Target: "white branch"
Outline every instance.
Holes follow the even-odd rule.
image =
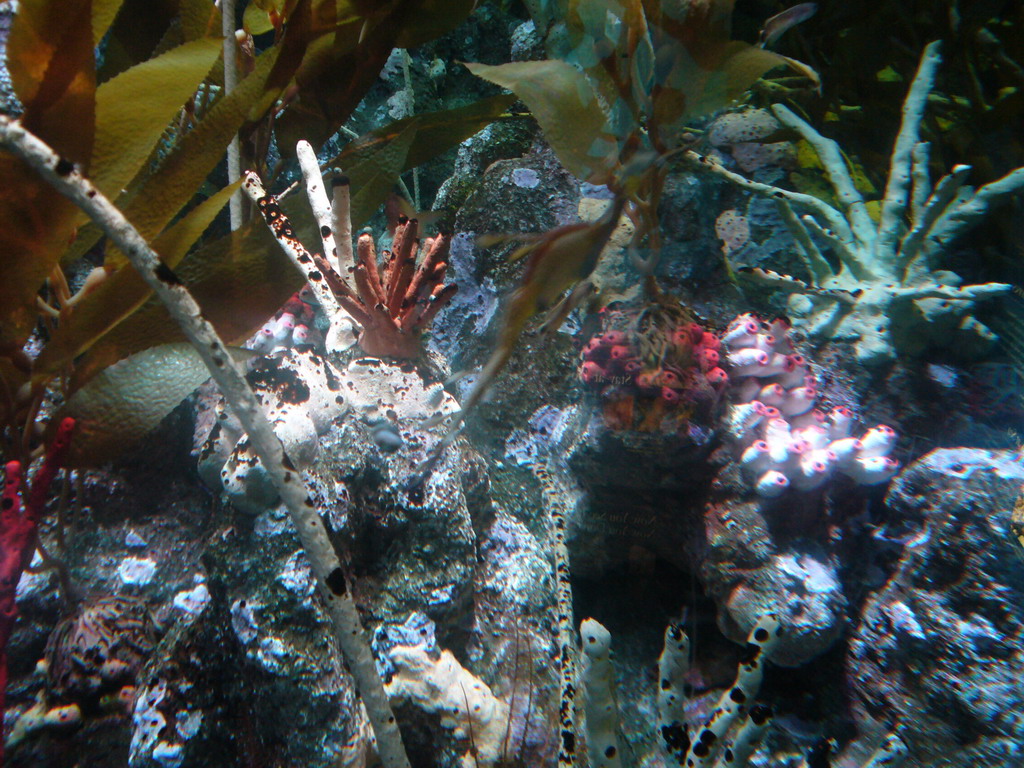
[[[911,221],[916,222],[920,219],[924,206],[932,192],[929,171],[930,144],[920,140],[914,147],[912,155],[913,162],[912,169]]]
[[[967,165],[957,165],[937,183],[935,190],[925,203],[922,214],[914,222],[914,226],[904,239],[898,252],[898,265],[909,275],[913,261],[919,252],[926,236],[954,199],[970,172],[971,167]]]
[[[823,257],[803,221],[797,217],[789,203],[783,199],[776,199],[776,205],[785,223],[801,248],[801,256],[815,284],[820,285],[826,280],[835,275],[828,262]]]
[[[332,229],[335,234],[335,242],[337,249],[337,269],[342,276],[346,275],[349,267],[354,263],[352,229],[350,205],[350,187],[348,177],[343,174],[337,174],[332,179]]]
[[[983,186],[976,191],[974,195],[955,205],[940,219],[929,236],[927,249],[944,246],[975,225],[987,214],[990,208],[1006,197],[1024,189],[1024,168],[1017,168],[999,179]]]
[[[706,170],[722,177],[743,188],[774,199],[784,199],[797,208],[815,213],[825,221],[829,229],[824,231],[837,250],[845,252],[847,258],[857,261],[856,244],[848,223],[842,213],[816,197],[804,193],[794,192],[752,180],[731,171],[709,158],[692,151],[688,151],[683,154],[683,158],[694,167]]]
[[[936,69],[941,60],[939,41],[935,41],[926,46],[916,74],[903,104],[903,116],[891,158],[888,179],[883,201],[878,231],[876,257],[883,264],[890,264],[895,255],[896,242],[907,208],[913,150],[919,139],[920,125],[929,95],[933,87]]]
[[[348,318],[350,313],[343,309],[322,272],[330,269],[328,261],[322,271],[315,262],[314,258],[302,244],[273,196],[267,194],[258,175],[248,170],[244,175],[243,190],[260,209],[271,232],[293,264],[305,277],[327,317],[329,329],[325,336],[325,345],[328,352],[342,351],[351,345],[344,337],[344,332],[352,326]],[[316,191],[310,192],[310,184],[307,178],[307,188],[319,226],[319,217],[316,211],[317,204],[312,201]],[[318,191],[326,204],[326,197],[321,180]],[[311,162],[318,178],[319,174],[314,155]]]
[[[331,204],[327,196],[316,155],[308,141],[300,140],[296,146],[296,154],[305,185],[307,195],[319,232],[325,257],[340,274],[342,274],[338,261],[338,255],[336,249]]]
[[[857,189],[848,170],[846,162],[836,142],[824,136],[782,104],[774,104],[772,110],[782,124],[795,130],[811,145],[820,159],[827,173],[838,200],[844,209],[854,235],[862,249],[870,249],[876,237],[876,227],[867,211],[864,199]]]
[[[977,301],[1003,295],[1014,290],[1012,285],[1000,283],[988,283],[957,287],[937,285],[914,287],[890,288],[890,292],[895,298],[914,299],[920,299],[935,298],[939,299]]]

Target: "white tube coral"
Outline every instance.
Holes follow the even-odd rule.
[[[726,432],[736,447],[741,465],[752,478],[756,493],[767,498],[779,496],[790,487],[800,490],[811,490],[821,487],[838,470],[862,484],[877,484],[889,480],[898,469],[899,464],[888,456],[895,446],[898,434],[888,425],[878,425],[866,431],[859,440],[849,436],[853,415],[847,407],[833,408],[827,416],[815,407],[818,394],[815,380],[802,355],[774,353],[786,361],[786,365],[752,367],[747,362],[751,354],[764,352],[755,346],[763,335],[761,323],[748,313],[731,322],[725,335],[733,338],[727,359],[740,361],[729,373],[733,401],[726,415]],[[788,329],[783,323],[773,322],[770,327],[776,348],[793,349]],[[756,398],[764,398],[773,404],[769,405]]]
[[[759,619],[748,636],[748,651],[739,666],[735,682],[725,691],[708,720],[696,734],[683,764],[690,768],[701,768],[716,765],[715,759],[722,747],[727,733],[741,714],[747,711],[758,692],[763,678],[764,662],[777,642],[781,631],[778,620],[774,616],[766,615]]]
[[[582,652],[580,679],[586,718],[586,737],[590,768],[619,768],[621,764],[621,752],[618,741],[619,718],[616,704],[614,670],[611,661],[611,635],[605,627],[591,617],[582,622],[580,629]]]

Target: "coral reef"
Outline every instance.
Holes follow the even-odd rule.
[[[872,172],[887,121],[859,136],[856,117],[899,107],[909,46],[872,72],[882,99],[836,90],[833,72],[816,95],[795,78],[761,78],[751,99],[740,90],[783,56],[731,39],[731,1],[441,3],[418,15],[381,7],[332,18],[333,4],[248,4],[234,89],[209,72],[224,46],[234,50],[232,1],[181,11],[130,46],[123,27],[154,18],[136,2],[117,12],[86,0],[23,0],[0,76],[0,101],[10,101],[4,67],[27,108],[21,122],[0,116],[0,165],[14,172],[0,196],[7,254],[0,322],[0,447],[7,455],[0,522],[0,672],[7,695],[7,768],[305,766],[309,768],[756,767],[1020,766],[1023,512],[1021,452],[938,449],[896,475],[900,458],[965,439],[944,426],[985,420],[1011,445],[1020,382],[997,357],[965,372],[952,361],[991,342],[977,303],[1006,285],[965,286],[937,267],[959,234],[1020,185],[1020,172],[973,191],[961,165],[933,186],[934,159],[970,154],[922,144],[926,99],[938,142],[972,126],[962,106],[930,93],[939,53],[931,46],[910,91],[879,219],[857,162]],[[177,333],[153,295],[168,305],[201,360],[163,397],[174,372],[155,354],[129,387],[108,389],[101,417],[79,420],[53,519],[37,524],[70,427],[57,428],[86,379]],[[423,241],[414,218],[399,220],[382,264],[363,224],[391,190],[408,182],[415,209],[444,209],[458,233]],[[86,438],[100,426],[121,424],[150,393],[164,416],[210,370],[215,376],[121,461],[104,464]],[[196,191],[236,134],[247,166],[285,192],[271,197],[248,175],[249,223],[218,214],[235,189]],[[166,115],[124,95],[128,79],[148,79],[180,46],[203,50],[204,61],[164,72],[180,89]],[[987,56],[982,87],[1013,71],[998,44],[1024,41],[1012,23],[965,14]],[[459,59],[493,62],[472,68],[515,91],[447,111]],[[743,296],[733,265],[797,273],[744,272],[790,304],[796,324],[737,314],[769,294]],[[849,136],[848,156],[789,111],[723,105],[797,103]],[[1012,279],[993,238],[969,282]],[[133,143],[111,173],[110,137],[156,136],[170,124],[171,146]],[[725,165],[689,158],[712,172],[682,173],[676,160],[697,145]],[[487,125],[459,149],[455,174],[432,196],[452,157],[422,164]],[[937,344],[949,352],[879,370],[848,363],[882,364]],[[795,189],[821,192],[815,151],[836,192],[812,197],[782,190],[787,170]],[[435,33],[473,7],[471,25],[437,42]],[[522,67],[494,66],[510,33]],[[316,142],[296,147],[308,208],[288,149],[301,134]],[[992,166],[1020,166],[1017,136]],[[806,3],[768,21],[782,27],[814,6]],[[1005,88],[998,109],[1020,103],[1019,89]],[[283,275],[280,244],[302,274]],[[89,225],[57,191],[73,197],[96,223]],[[12,5],[0,0],[0,48]],[[541,37],[567,61],[542,60]],[[347,129],[373,123],[375,131],[353,142]],[[136,106],[145,131],[118,119]],[[273,315],[241,351],[220,340],[243,340]]]
[[[776,645],[772,660],[782,666],[797,667],[819,656],[832,647],[845,626],[848,601],[843,589],[837,558],[824,547],[804,536],[796,540],[772,532],[778,525],[759,502],[740,502],[716,499],[707,504],[703,519],[705,542],[700,567],[700,575],[705,591],[717,604],[716,623],[724,635],[739,642],[757,618],[768,613],[776,615],[785,632]],[[793,505],[782,513],[800,518],[808,513]],[[821,511],[815,504],[810,512],[820,517]]]
[[[397,627],[390,633],[378,632],[377,647],[385,646],[386,688],[395,706],[411,705],[430,715],[440,717],[440,723],[465,750],[459,764],[464,768],[492,768],[508,759],[510,747],[510,710],[508,704],[495,697],[490,688],[464,668],[450,651],[437,649],[432,624],[423,614],[412,614],[402,627]],[[416,627],[416,632],[409,632],[408,627]]]
[[[838,202],[837,208],[818,198],[750,180],[692,152],[687,155],[692,167],[705,169],[748,190],[773,198],[794,238],[811,282],[761,269],[744,270],[745,277],[790,295],[790,309],[795,323],[811,337],[820,341],[836,339],[853,343],[858,363],[879,367],[902,354],[917,354],[931,344],[950,346],[965,358],[991,348],[995,334],[973,316],[975,303],[1007,293],[1012,287],[999,282],[965,286],[956,274],[938,267],[954,240],[976,224],[998,201],[1024,188],[1024,167],[976,190],[964,185],[971,168],[960,164],[933,186],[928,175],[928,143],[920,140],[920,125],[941,57],[938,42],[927,45],[903,106],[903,118],[892,154],[887,185],[877,223],[853,181],[840,148],[780,103],[772,108],[781,124],[798,132],[814,149],[824,166]],[[817,243],[824,241],[833,250],[840,266],[836,269],[823,255]],[[799,217],[794,209],[807,212]]]
[[[292,296],[274,316],[262,326],[246,346],[259,354],[270,356],[290,348],[312,347],[321,351],[324,346],[324,340],[315,323],[316,307],[311,303],[308,289],[304,289]]]
[[[243,187],[259,209],[271,231],[285,252],[306,276],[321,306],[327,312],[330,326],[341,328],[338,312],[343,309],[360,326],[359,345],[369,354],[402,358],[418,357],[422,351],[422,332],[456,292],[457,285],[444,285],[451,235],[440,234],[423,242],[424,257],[416,266],[420,247],[418,221],[401,216],[395,229],[391,251],[385,251],[383,270],[379,270],[372,237],[367,234],[360,235],[353,252],[351,241],[351,218],[347,176],[333,178],[334,201],[328,202],[315,155],[308,142],[300,142],[297,151],[311,205],[322,237],[323,254],[308,252],[296,236],[294,228],[274,197],[266,193],[258,177],[252,172],[247,173]],[[356,288],[352,289],[339,272],[350,268]],[[331,339],[338,331],[328,330],[328,352],[340,346]],[[352,261],[351,268],[342,265]]]
[[[610,632],[593,618],[587,618],[580,625],[581,660],[579,686],[584,704],[588,758],[591,768],[618,768],[621,764],[621,748],[618,742],[619,721],[615,693],[615,672],[612,661]]]
[[[749,313],[734,318],[722,339],[728,351],[726,363],[731,375],[732,402],[726,418],[727,434],[734,444],[744,470],[754,477],[754,489],[763,497],[776,497],[791,487],[801,491],[819,488],[838,470],[860,484],[880,484],[891,478],[900,465],[888,455],[896,444],[897,433],[887,425],[875,425],[858,438],[851,436],[853,413],[845,406],[834,407],[827,416],[815,407],[818,396],[816,380],[803,356],[797,353],[792,343],[788,322],[781,318],[765,324]]]
[[[285,351],[273,357],[254,358],[247,376],[289,457],[297,468],[307,467],[317,455],[320,435],[324,434],[332,422],[348,409],[340,373],[326,360],[307,350],[303,351]],[[257,514],[277,502],[278,494],[236,418],[228,410],[222,399],[215,404],[216,421],[200,453],[198,466],[200,475],[210,488],[223,488],[235,508]]]
[[[775,617],[769,614],[759,617],[750,630],[734,682],[726,688],[701,726],[693,727],[687,715],[688,685],[686,680],[690,665],[691,641],[680,625],[674,623],[665,628],[662,652],[658,660],[657,741],[673,762],[687,768],[746,768],[770,725],[772,711],[768,706],[754,702],[762,685],[766,662],[773,659],[774,649],[784,633]],[[617,740],[618,713],[610,651],[611,634],[595,619],[585,619],[580,629],[585,662],[580,688],[588,715],[585,729],[592,767],[609,768],[620,764]],[[903,763],[908,755],[907,746],[897,733],[889,732],[875,751],[860,765],[864,768],[895,768]],[[811,749],[800,765],[828,765],[832,746],[826,742]]]
[[[639,309],[604,310],[602,321],[602,332],[592,337],[583,347],[579,378],[598,395],[606,423],[614,430],[636,429],[640,431],[677,431],[692,422],[707,424],[712,418],[728,379],[720,364],[718,337],[692,320],[681,307],[664,301],[651,303]]]
[[[95,704],[100,697],[124,686],[133,686],[139,671],[156,644],[157,630],[151,613],[142,601],[124,596],[100,598],[85,606],[76,614],[67,618],[55,627],[47,643],[45,662],[48,692],[54,700]]]
[[[773,647],[782,633],[774,616],[763,616],[755,623],[747,638],[747,651],[740,663],[735,681],[722,695],[713,711],[700,728],[693,728],[686,718],[684,704],[687,698],[685,677],[689,667],[690,642],[680,625],[670,624],[664,633],[664,646],[658,664],[658,741],[675,763],[690,768],[743,768],[766,730],[770,714],[769,708],[753,703],[762,683],[765,663],[771,656]],[[580,629],[584,658],[581,674],[580,689],[585,703],[587,744],[593,768],[612,768],[621,764],[617,739],[618,715],[610,650],[611,634],[595,619],[585,619]],[[732,738],[726,738],[743,715],[747,716]]]

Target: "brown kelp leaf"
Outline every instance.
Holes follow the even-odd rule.
[[[122,4],[123,0],[92,0],[91,6],[92,18],[92,33],[94,46],[99,44],[113,22]]]
[[[152,293],[132,265],[124,265],[76,303],[66,321],[57,328],[35,362],[33,375],[43,378],[56,372],[87,349],[112,328],[144,304]],[[228,186],[196,207],[154,241],[153,246],[167,266],[175,268],[224,206],[233,192],[239,188],[241,182]]]
[[[475,4],[474,0],[392,0],[388,2],[360,0],[320,0],[312,3],[307,24],[308,46],[295,78],[299,88],[296,96],[275,122],[275,134],[284,154],[290,155],[298,139],[307,140],[316,148],[337,131],[377,80],[382,68],[395,47],[407,48],[429,41],[452,29],[467,16]]]
[[[417,121],[416,134],[408,151],[404,171],[421,165],[443,153],[482,130],[505,113],[516,98],[510,95],[497,95],[460,107],[447,110],[424,113],[392,123],[394,130],[407,121]]]
[[[731,39],[731,18],[734,0],[643,0],[657,64],[657,73],[652,113],[661,130],[667,133],[683,127],[688,121],[724,107],[737,98],[770,69],[779,66],[790,66],[817,83],[817,75],[812,69],[780,55]]]
[[[496,344],[489,358],[462,403],[462,409],[453,420],[446,435],[417,469],[417,475],[422,479],[436,462],[443,451],[454,439],[464,421],[488,391],[495,378],[508,362],[528,321],[537,314],[552,308],[565,290],[590,276],[625,207],[625,198],[617,197],[597,221],[562,226],[543,234],[521,248],[517,257],[528,256],[525,273],[518,287],[513,291],[503,317]]]
[[[354,139],[336,156],[325,165],[347,170],[349,166],[359,162],[360,157],[391,141],[404,132],[409,125],[415,124],[415,135],[406,157],[404,171],[419,166],[460,143],[481,130],[504,114],[517,97],[510,95],[497,95],[458,108],[424,113],[398,120]]]
[[[602,109],[589,78],[566,62],[555,60],[537,61],[515,62],[494,66],[472,63],[466,65],[474,74],[512,91],[528,106],[540,125],[546,139],[564,166],[577,177],[595,183],[604,183],[617,158],[617,146],[609,131],[607,116]]]
[[[186,42],[217,35],[221,33],[221,17],[219,5],[214,5],[206,0],[179,0],[179,13],[182,35]]]
[[[280,21],[285,3],[284,0],[251,0],[246,7],[243,14],[243,30],[254,36],[264,34],[277,28]]]
[[[0,356],[0,388],[8,392],[17,392],[29,379],[27,372],[14,364],[9,357]],[[0,423],[8,424],[15,423],[15,414],[11,411],[12,407],[16,407],[11,399],[6,397],[0,397]]]
[[[93,50],[90,21],[90,3],[84,0],[27,0],[18,7],[8,41],[8,66],[14,87],[25,108],[21,121],[67,159],[87,167],[92,147],[94,104]],[[0,272],[0,348],[22,345],[36,317],[35,296],[74,231],[77,209],[37,174],[11,155],[0,153]]]
[[[396,121],[353,140],[326,165],[340,168],[348,175],[353,192],[352,205],[352,218],[355,228],[365,223],[392,192],[394,185],[404,171],[422,164],[453,147],[484,128],[500,116],[514,100],[513,96],[502,95],[488,98],[463,107],[422,114]]]
[[[61,155],[87,167],[91,150],[95,84],[91,14],[91,3],[87,0],[28,0],[20,4],[8,38],[7,63],[13,87],[25,110],[22,120],[26,128],[42,138]]]
[[[462,23],[477,4],[477,0],[423,0],[414,3],[407,0],[404,4],[405,8],[400,16],[404,23],[394,43],[395,47],[410,48],[421,45],[442,36]]]
[[[364,225],[387,197],[406,166],[408,153],[418,130],[418,118],[414,118],[400,126],[394,124],[388,127],[397,130],[386,130],[368,135],[365,141],[357,138],[340,158],[344,171],[349,178],[352,191],[351,202],[351,218],[354,231]]]
[[[178,46],[170,51],[133,67],[102,84],[96,91],[96,137],[93,150],[92,181],[106,195],[115,196],[141,169],[169,123],[185,102],[195,91],[220,54],[222,46],[219,39],[205,38]]]
[[[144,237],[152,238],[180,211],[223,157],[230,139],[246,120],[259,118],[278,97],[278,92],[265,90],[267,76],[276,61],[278,50],[275,46],[259,56],[254,69],[233,92],[217,101],[202,120],[184,136],[150,176],[116,202]]]
[[[9,154],[0,153],[0,238],[0,271],[4,275],[0,282],[0,351],[23,345],[38,317],[35,300],[39,289],[52,270],[60,253],[73,231],[77,210],[74,204],[59,194],[33,170]]]
[[[522,247],[515,257],[527,257],[527,263],[522,280],[512,294],[504,316],[498,340],[492,355],[463,404],[464,414],[479,401],[495,376],[508,360],[528,320],[534,316],[553,307],[565,291],[591,274],[604,247],[618,223],[625,202],[621,198],[615,200],[605,213],[595,222],[566,225],[550,231]]]
[[[73,395],[55,419],[71,416],[77,420],[68,465],[74,467],[94,467],[111,460],[149,434],[169,412],[210,376],[198,354],[189,343],[180,343],[157,346],[134,355],[106,369]],[[233,351],[233,355],[242,360],[251,355],[244,350]]]
[[[124,0],[105,37],[102,61],[98,66],[97,82],[103,82],[132,67],[153,57],[155,53],[184,41],[181,34],[179,12],[179,0]]]
[[[191,253],[180,262],[175,272],[199,302],[205,316],[227,342],[241,343],[255,332],[303,283],[303,278],[281,251],[262,219],[258,217],[237,231],[208,243]],[[130,355],[158,344],[181,341],[184,337],[159,300],[151,297],[146,303],[96,342],[77,363],[70,386],[72,392],[105,368]],[[302,195],[293,195],[285,200],[282,207],[304,242],[314,242],[319,237],[307,202]]]
[[[274,65],[279,49],[275,46],[259,56],[254,71],[229,95],[218,100],[200,123],[183,137],[152,174],[132,184],[129,190],[114,201],[145,238],[152,240],[194,195],[209,174],[223,158],[228,142],[252,114],[258,115],[272,104],[278,94],[266,90],[267,77]],[[61,259],[66,264],[84,255],[99,239],[101,232],[93,223],[82,228],[74,244]],[[111,250],[108,254],[108,266],[119,267],[126,263],[122,255]]]
[[[315,147],[322,145],[348,118],[369,89],[377,82],[380,71],[390,55],[399,25],[395,23],[366,26],[363,19],[355,18],[341,22],[329,34],[322,34],[310,40],[301,64],[294,77],[299,89],[285,111],[275,120],[275,135],[283,154],[292,156],[297,141],[305,139]]]

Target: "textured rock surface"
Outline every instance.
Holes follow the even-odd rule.
[[[809,539],[782,546],[771,533],[766,515],[786,514],[788,510],[777,507],[768,512],[761,502],[728,502],[709,505],[705,518],[707,549],[701,572],[706,591],[719,604],[718,623],[723,632],[739,643],[758,619],[768,613],[776,614],[785,631],[772,653],[772,660],[780,665],[797,666],[819,655],[831,646],[843,629],[846,599],[835,571],[835,564],[823,547]]]
[[[895,479],[888,496],[888,533],[906,542],[890,581],[866,601],[849,647],[848,668],[856,715],[862,730],[885,729],[903,721],[907,727],[903,736],[921,768],[950,768],[967,765],[1020,766],[1024,741],[1024,682],[1019,672],[1024,661],[1024,567],[1013,547],[1006,525],[1024,477],[1024,465],[1016,452],[959,448],[935,450],[909,467]]]
[[[309,351],[287,350],[278,356],[253,358],[247,376],[290,460],[299,468],[306,468],[318,454],[318,437],[326,432],[333,420],[344,414],[349,407],[345,396],[352,387],[342,391],[342,376],[327,360]],[[279,496],[237,421],[218,396],[214,410],[217,418],[199,456],[199,474],[211,488],[223,488],[230,503],[242,511],[257,514],[273,505]]]

